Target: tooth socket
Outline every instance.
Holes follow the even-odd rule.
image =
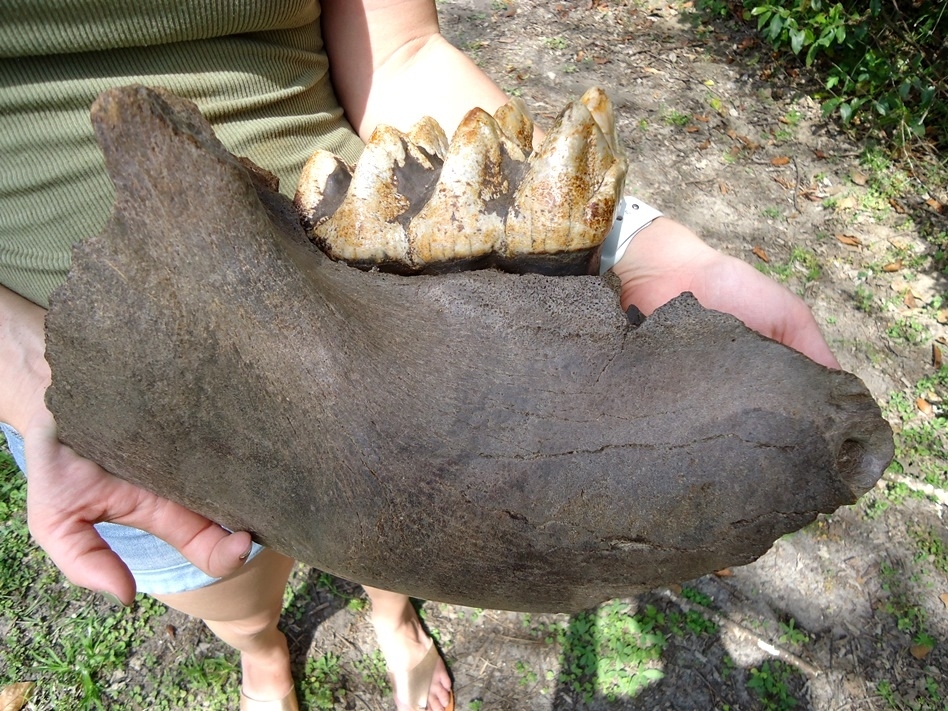
[[[313,241],[332,258],[357,266],[407,274],[432,273],[493,266],[510,271],[556,274],[596,272],[600,247],[613,222],[624,184],[627,161],[617,153],[618,141],[611,104],[603,91],[594,88],[564,109],[538,151],[531,154],[533,123],[522,101],[515,98],[492,116],[477,108],[466,114],[449,144],[435,120],[426,117],[405,134],[385,125],[376,128],[354,170],[330,153],[318,151],[305,166],[294,202]]]

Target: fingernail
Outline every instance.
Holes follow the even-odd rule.
[[[97,594],[107,601],[110,605],[122,608],[128,607],[117,596],[110,592],[106,591],[99,591]]]
[[[253,545],[251,543],[251,545],[244,553],[239,556],[239,560],[246,561],[253,549]]]

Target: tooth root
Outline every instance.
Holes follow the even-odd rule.
[[[403,227],[397,220],[409,207],[409,199],[399,192],[396,170],[398,164],[404,164],[408,158],[404,134],[389,126],[379,126],[372,134],[355,168],[347,195],[333,216],[315,228],[315,235],[330,257],[347,261],[366,262],[407,262],[409,257],[407,236]]]
[[[596,247],[603,240],[607,232],[586,224],[582,218],[586,213],[587,205],[596,198],[604,177],[617,160],[608,140],[586,106],[580,102],[573,102],[563,112],[537,152],[531,158],[529,171],[515,194],[514,204],[506,220],[507,256],[536,252],[555,253]]]
[[[534,124],[528,109],[524,101],[518,97],[514,97],[495,111],[494,117],[504,134],[518,145],[524,156],[528,156],[532,153]]]
[[[583,105],[587,108],[608,142],[614,154],[619,157],[623,152],[619,141],[615,118],[614,108],[612,103],[605,91],[598,87],[592,87],[584,93],[580,100]]]
[[[294,204],[301,216],[304,227],[309,231],[333,215],[344,200],[352,178],[352,168],[339,157],[327,151],[318,150],[310,158],[303,167],[294,200]]]
[[[483,110],[475,109],[467,114],[457,129],[447,153],[440,177],[429,201],[412,220],[409,227],[409,239],[417,266],[421,266],[454,260],[469,260],[489,255],[504,238],[504,216],[513,190],[511,176],[503,158],[508,151],[498,123]],[[509,145],[511,149],[523,158],[517,146]]]

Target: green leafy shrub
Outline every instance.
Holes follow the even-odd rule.
[[[743,0],[747,19],[756,18],[759,31],[779,50],[789,50],[820,71],[825,90],[823,108],[826,115],[836,113],[845,123],[877,128],[900,146],[924,138],[940,149],[948,148],[948,53],[943,50],[948,38],[948,4],[939,0],[841,0]]]

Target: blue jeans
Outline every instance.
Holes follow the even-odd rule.
[[[190,591],[204,587],[220,579],[209,576],[188,561],[172,546],[151,534],[132,527],[105,522],[94,525],[97,531],[110,547],[125,563],[133,574],[138,591],[151,594],[170,594]],[[0,428],[5,436],[9,450],[22,471],[26,473],[23,439],[18,432],[4,423],[0,423]],[[263,548],[254,542],[251,557],[256,556]]]

